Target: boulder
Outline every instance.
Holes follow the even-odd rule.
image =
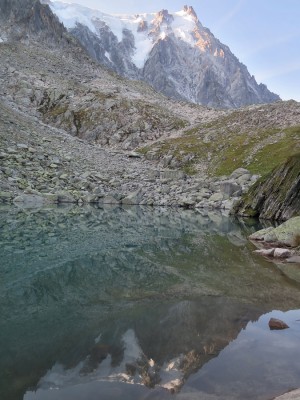
[[[6,202],[10,201],[13,197],[13,194],[9,192],[0,191],[0,201]]]
[[[228,180],[229,181],[224,181],[220,183],[220,190],[222,194],[229,196],[227,197],[231,197],[234,195],[238,196],[239,195],[242,193],[242,189],[240,185],[232,181]]]
[[[122,200],[122,204],[127,205],[136,205],[140,204],[141,198],[140,194],[139,196],[139,191],[138,191],[130,194],[124,198]]]
[[[248,174],[246,175],[251,175],[249,171],[247,169],[243,168],[239,168],[235,170],[231,173],[230,178],[233,179],[237,179],[242,176]]]
[[[119,204],[120,202],[114,197],[110,195],[106,196],[102,198],[101,198],[99,202],[105,204]]]
[[[49,193],[43,193],[42,196],[43,197],[45,198],[46,202],[51,203],[57,203],[58,201],[58,196],[57,194]]]
[[[76,201],[76,200],[70,193],[66,191],[62,191],[57,193],[57,199],[59,203],[75,203]]]
[[[273,231],[274,229],[273,227],[269,227],[260,230],[250,235],[249,238],[251,240],[264,241],[267,234]]]
[[[292,254],[290,250],[282,248],[275,248],[274,250],[274,254],[273,254],[275,258],[287,258],[292,256]]]
[[[184,179],[186,176],[184,172],[179,170],[165,170],[160,173],[160,177],[161,179],[174,180]]]
[[[209,199],[209,202],[215,202],[222,201],[224,197],[222,193],[216,192],[218,193],[214,193]]]
[[[300,217],[294,217],[275,228],[270,227],[259,231],[249,236],[249,239],[256,240],[260,240],[266,242],[272,242],[282,246],[296,247],[300,245]]]
[[[193,207],[195,205],[195,201],[191,198],[187,197],[185,197],[180,200],[179,201],[179,205],[183,207],[188,207],[186,208]]]
[[[289,326],[283,321],[279,319],[271,318],[269,321],[269,328],[272,330],[281,330],[289,328]]]
[[[27,194],[23,194],[14,198],[13,201],[14,204],[21,204],[25,206],[33,206],[33,207],[42,205],[48,201],[44,198],[44,197],[36,195]]]

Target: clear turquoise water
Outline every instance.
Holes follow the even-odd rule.
[[[292,272],[268,262],[253,253],[254,248],[246,237],[260,227],[257,222],[237,220],[217,214],[172,209],[67,207],[22,210],[10,207],[0,207],[0,398],[6,400],[49,400],[152,399],[269,399],[286,391],[300,386],[300,285],[295,267]],[[290,328],[284,331],[270,331],[267,324],[271,315],[287,321]],[[176,394],[169,393],[172,386],[176,387]]]

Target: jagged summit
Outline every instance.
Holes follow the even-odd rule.
[[[193,7],[191,6],[184,5],[183,10],[185,12],[189,15],[193,17],[196,22],[199,22],[198,17]]]
[[[128,78],[144,80],[157,90],[172,98],[220,108],[234,108],[250,104],[268,103],[280,100],[279,96],[269,91],[265,85],[257,83],[254,77],[250,75],[246,67],[232,53],[228,47],[220,42],[210,31],[201,24],[195,11],[192,6],[184,5],[181,11],[171,13],[167,10],[163,9],[156,13],[147,13],[135,15],[110,15],[75,4],[69,4],[52,1],[49,5],[72,35],[76,37],[86,49],[91,57],[107,67]]]
[[[165,23],[165,24],[169,25],[174,21],[174,17],[170,14],[169,14],[168,10],[164,9],[163,9],[157,13],[154,21],[153,22],[154,26],[156,24],[161,24]]]
[[[147,13],[136,15],[111,15],[79,5],[47,0],[0,0],[0,43],[10,40],[26,41],[31,37],[37,37],[41,42],[46,41],[53,46],[63,45],[67,48],[71,40],[64,27],[78,40],[90,56],[101,64],[128,78],[144,80],[157,90],[170,97],[219,108],[235,108],[249,104],[266,103],[280,100],[279,96],[269,91],[265,85],[257,83],[254,77],[250,75],[246,67],[235,57],[227,46],[223,44],[206,28],[201,24],[195,11],[192,6],[185,5],[181,11],[171,13],[165,8],[156,13]]]

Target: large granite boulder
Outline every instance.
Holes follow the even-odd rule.
[[[295,247],[300,246],[300,217],[294,217],[275,228],[270,227],[259,231],[253,234],[248,238],[255,240],[274,243],[279,246],[284,246]]]

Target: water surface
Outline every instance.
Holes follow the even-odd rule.
[[[246,237],[260,227],[256,222],[238,220],[215,213],[173,209],[133,207],[126,208],[112,207],[101,208],[72,206],[35,209],[0,208],[0,399],[19,400],[169,399],[269,399],[286,391],[300,386],[300,284],[275,265],[266,261],[253,253],[253,246]],[[284,331],[269,331],[268,320],[272,316],[284,319],[291,327]]]

